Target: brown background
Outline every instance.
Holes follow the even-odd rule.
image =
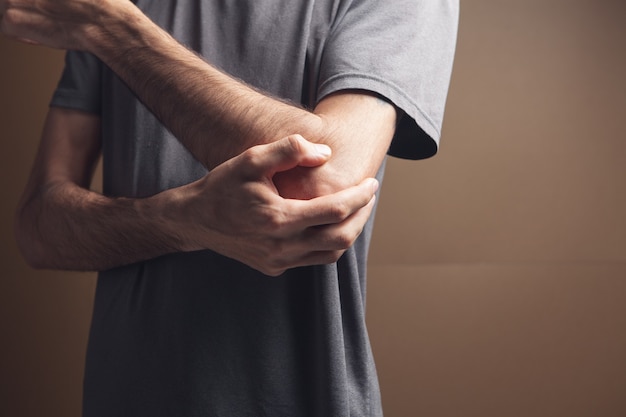
[[[371,255],[368,318],[380,375],[386,413],[389,417],[524,416],[626,416],[626,86],[626,2],[620,0],[469,0],[462,4],[460,35],[441,152],[436,158],[418,163],[392,160],[388,168]],[[11,218],[32,161],[46,106],[62,65],[62,56],[58,51],[28,47],[0,40],[0,190],[0,263],[0,416],[79,417],[83,360],[94,285],[93,274],[32,271],[21,260],[12,238]]]

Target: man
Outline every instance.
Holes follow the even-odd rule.
[[[1,0],[2,32],[17,39],[77,51],[68,53],[66,68],[53,100],[34,167],[17,216],[18,243],[33,266],[100,270],[86,366],[84,416],[382,416],[378,386],[364,320],[365,298],[365,267],[377,181],[370,179],[380,171],[386,153],[415,159],[431,156],[436,150],[454,47],[458,6],[455,1],[402,1],[341,0],[288,2],[283,0],[165,2],[109,0],[105,1]],[[104,157],[104,195],[89,192],[86,187],[101,149]]]

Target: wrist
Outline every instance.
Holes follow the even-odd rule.
[[[139,217],[146,227],[153,231],[159,231],[162,240],[166,242],[169,247],[171,252],[177,252],[197,250],[188,243],[187,228],[180,209],[182,205],[179,189],[171,189],[147,198],[137,199],[132,202]]]
[[[82,33],[82,42],[85,50],[92,53],[108,64],[126,49],[136,44],[141,38],[141,27],[151,22],[131,1],[102,1],[97,11],[97,17],[85,24]]]

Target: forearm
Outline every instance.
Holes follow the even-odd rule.
[[[324,127],[319,118],[310,112],[266,95],[220,71],[183,46],[155,24],[130,2],[115,3],[103,21],[85,32],[86,48],[105,62],[135,93],[150,110],[160,119],[200,162],[211,168],[254,145],[271,142],[294,133],[301,134],[310,140],[320,142],[324,133]]]
[[[298,166],[313,167],[324,163],[330,154],[327,147],[310,143],[297,136],[291,136],[267,145],[254,147],[220,165],[199,180],[144,199],[108,198],[83,188],[85,181],[75,181],[85,175],[72,175],[70,170],[64,174],[52,169],[36,169],[18,210],[15,224],[18,244],[27,261],[33,266],[42,268],[100,270],[149,259],[168,253],[209,249],[244,263],[267,274],[276,275],[291,267],[335,262],[358,236],[373,207],[376,181],[368,180],[334,194],[306,201],[284,199],[279,196],[271,180],[275,173]],[[66,155],[53,155],[53,161]]]
[[[291,134],[300,134],[310,141],[328,144],[333,150],[333,157],[329,162],[314,170],[302,168],[282,174],[278,180],[279,190],[283,196],[294,198],[310,198],[331,193],[356,184],[365,178],[375,175],[386,152],[394,132],[396,114],[393,106],[365,92],[351,92],[340,97],[326,98],[311,112],[268,96],[223,73],[181,45],[128,2],[121,10],[121,15],[113,17],[107,31],[96,31],[90,37],[89,50],[95,53],[116,72],[157,116],[194,155],[209,169],[255,145],[274,141]]]
[[[62,48],[87,50],[97,55],[120,76],[135,93],[160,119],[191,152],[196,158],[210,169],[256,144],[271,142],[291,134],[301,134],[310,141],[329,144],[333,149],[333,158],[330,162],[347,184],[354,184],[364,177],[375,173],[391,139],[388,127],[395,125],[395,110],[387,104],[384,114],[384,131],[370,118],[361,116],[374,114],[379,122],[378,114],[362,108],[332,109],[332,113],[342,117],[319,117],[317,108],[310,112],[265,95],[221,72],[184,47],[156,25],[130,2],[123,0],[104,0],[100,2],[75,0],[71,2],[42,3],[42,8],[27,2],[13,5],[6,11],[3,30],[9,35],[20,39]],[[330,171],[331,165],[326,164],[320,171]],[[338,175],[332,174],[330,180],[336,180]]]
[[[18,244],[28,263],[37,268],[83,270],[102,270],[151,258],[180,250],[182,246],[179,238],[165,219],[165,196],[161,195],[145,199],[109,198],[67,182],[49,184],[19,207],[15,224]]]

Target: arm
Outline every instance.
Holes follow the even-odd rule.
[[[76,111],[52,108],[47,118],[41,143],[30,178],[18,210],[15,225],[17,239],[21,250],[31,265],[38,267],[73,269],[103,269],[151,258],[171,252],[210,249],[243,262],[269,275],[276,275],[288,268],[297,266],[333,262],[353,243],[372,209],[376,183],[370,180],[336,194],[307,201],[282,199],[277,193],[270,178],[277,172],[299,166],[314,166],[324,163],[329,156],[328,147],[314,145],[294,136],[266,145],[254,147],[221,165],[196,182],[143,199],[109,198],[87,190],[99,150],[99,118]]]
[[[75,0],[38,7],[12,6],[6,10],[3,23],[4,32],[16,37],[58,47],[87,50],[95,54],[111,67],[190,151],[200,161],[210,168],[256,144],[266,143],[297,132],[313,142],[328,143],[333,149],[334,158],[317,171],[306,174],[303,169],[295,173],[289,182],[287,173],[281,176],[278,186],[282,194],[289,197],[308,198],[321,195],[324,190],[338,190],[375,174],[389,146],[395,125],[395,111],[391,105],[382,105],[374,96],[353,91],[324,99],[312,113],[267,96],[219,71],[181,45],[144,15],[129,1],[114,1],[90,2]],[[212,132],[209,139],[205,132]]]

